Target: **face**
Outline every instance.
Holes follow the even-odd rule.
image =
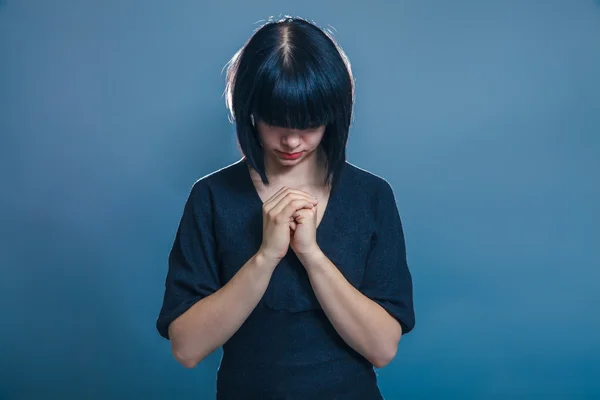
[[[268,125],[262,121],[258,121],[257,127],[260,139],[266,156],[283,165],[291,165],[296,164],[316,153],[325,131],[325,126],[303,130],[292,129],[273,126]]]

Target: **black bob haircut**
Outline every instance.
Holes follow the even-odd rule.
[[[335,185],[346,160],[346,146],[353,114],[354,96],[354,80],[348,58],[329,32],[302,18],[286,16],[277,20],[271,19],[256,30],[250,38],[227,64],[226,94],[226,104],[236,128],[239,147],[250,166],[259,173],[264,184],[268,184],[264,163],[264,155],[255,125],[260,119],[268,125],[296,129],[306,129],[326,125],[325,132],[321,144],[327,159],[327,175],[325,184]]]

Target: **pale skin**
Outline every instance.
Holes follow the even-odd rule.
[[[364,295],[348,282],[343,275],[321,250],[316,241],[317,206],[311,209],[304,209],[297,211],[294,215],[297,226],[291,240],[290,245],[307,271],[313,290],[320,304],[331,323],[346,343],[367,359],[376,367],[381,368],[388,364],[395,356],[402,333],[401,325],[382,307]]]
[[[269,197],[263,203],[263,243],[258,251],[236,274],[230,281],[215,293],[199,301],[169,325],[169,332],[174,356],[184,367],[193,368],[208,355],[221,346],[236,332],[259,302],[267,287],[274,270],[290,246],[306,270],[313,290],[322,308],[334,328],[347,344],[378,368],[384,367],[395,357],[402,332],[400,324],[384,309],[352,286],[338,269],[321,250],[316,239],[316,230],[324,211],[319,209],[318,203],[327,203],[329,189],[318,186],[323,173],[318,156],[319,145],[325,128],[307,131],[289,130],[266,126],[259,121],[258,129],[265,152],[265,162],[270,180],[279,190],[273,194],[268,188],[261,187],[253,170],[253,179],[260,195]],[[293,152],[303,151],[303,156],[295,160],[281,159],[276,151]],[[298,189],[297,187],[311,188],[323,201],[314,198],[310,192]]]

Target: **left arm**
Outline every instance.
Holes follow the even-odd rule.
[[[346,343],[372,363],[376,368],[381,368],[388,364],[395,356],[402,333],[401,325],[381,306],[364,295],[349,283],[343,275],[321,250],[317,248],[306,255],[299,255],[300,260],[306,269],[314,292],[330,322]]]
[[[369,251],[366,258],[364,274],[358,289],[348,282],[345,277],[323,252],[316,241],[316,227],[317,215],[316,208],[300,210],[294,215],[294,222],[290,227],[294,232],[289,243],[307,272],[314,292],[321,306],[332,325],[346,343],[378,368],[385,366],[395,357],[401,336],[411,331],[415,325],[412,278],[407,262],[405,243],[402,225],[393,190],[387,181],[382,183],[376,193],[377,205],[375,217],[376,224]]]

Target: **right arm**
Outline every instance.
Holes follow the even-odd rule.
[[[254,309],[262,297],[267,287],[273,272],[278,262],[258,251],[240,269],[225,285],[214,293],[196,303],[169,325],[169,333],[173,354],[177,361],[187,368],[193,368],[208,355],[223,345],[240,327]]]
[[[303,192],[284,187],[263,204],[263,242],[256,254],[251,257],[227,283],[221,286],[219,276],[215,237],[212,232],[212,208],[210,194],[205,181],[200,181],[193,187],[186,204],[169,258],[169,268],[165,283],[165,291],[162,308],[157,321],[157,328],[160,334],[171,341],[172,352],[176,360],[188,368],[193,368],[208,355],[228,341],[241,326],[260,301],[266,290],[273,272],[279,262],[288,253],[290,238],[290,229],[294,229],[292,214],[299,209],[313,206],[316,202]]]

